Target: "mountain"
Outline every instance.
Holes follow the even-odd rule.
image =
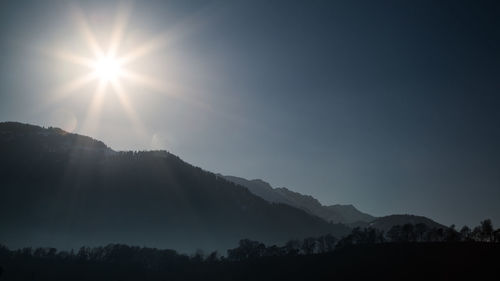
[[[0,241],[10,247],[37,246],[51,246],[65,249],[113,243],[122,243],[188,251],[217,249],[222,250],[235,246],[240,238],[248,238],[268,243],[282,243],[288,240],[331,233],[336,236],[342,236],[350,231],[346,225],[329,223],[300,209],[285,204],[271,203],[251,193],[245,188],[212,173],[186,163],[176,156],[166,151],[119,152],[113,150],[100,141],[54,128],[47,128],[12,122],[0,123]]]
[[[233,176],[229,176],[219,175],[225,179],[234,183],[245,187],[252,193],[269,202],[276,203],[281,203],[289,205],[293,205],[293,201],[289,200],[286,196],[278,192],[273,188],[272,188],[270,184],[264,181],[259,179],[249,180],[239,177]]]
[[[377,218],[371,222],[366,226],[368,226],[382,230],[386,232],[391,228],[396,225],[413,224],[413,225],[420,224],[424,224],[431,228],[440,228],[444,229],[448,227],[438,223],[433,220],[426,217],[404,214],[406,215],[391,215]],[[367,225],[362,225],[365,226]]]
[[[342,205],[338,204],[327,206],[322,205],[317,199],[311,196],[292,191],[286,188],[274,188],[268,183],[260,179],[248,180],[240,177],[230,176],[223,176],[225,179],[245,187],[252,193],[260,197],[269,202],[286,204],[303,210],[309,213],[317,216],[329,222],[341,223],[349,225],[351,227],[372,227],[380,230],[387,231],[394,225],[415,224],[423,223],[432,228],[447,228],[443,225],[438,223],[433,220],[423,216],[407,215],[392,215],[380,217],[375,217],[359,211],[352,205]]]
[[[304,195],[300,193],[294,192],[286,188],[274,188],[268,183],[260,179],[248,180],[243,178],[232,176],[222,176],[226,179],[247,188],[252,193],[260,197],[269,202],[286,204],[303,210],[309,213],[317,216],[329,222],[349,224],[358,223],[367,223],[373,221],[375,217],[361,212],[352,205],[341,205],[339,204],[327,206],[323,206],[318,200],[313,197],[308,195]]]

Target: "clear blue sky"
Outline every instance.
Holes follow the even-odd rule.
[[[169,43],[151,52],[135,66],[171,86],[166,94],[123,80],[124,88],[141,125],[138,132],[114,95],[105,96],[100,117],[93,131],[86,131],[82,125],[88,114],[95,82],[62,98],[51,100],[51,91],[71,79],[77,70],[46,53],[59,48],[82,53],[84,43],[74,23],[72,8],[79,7],[99,39],[107,38],[120,3],[104,1],[12,1],[0,3],[0,120],[59,126],[102,140],[115,149],[166,149],[193,164],[214,172],[250,178],[262,178],[276,187],[285,186],[296,191],[313,195],[325,204],[349,203],[373,215],[408,213],[429,216],[444,224],[475,225],[483,218],[492,218],[496,227],[500,226],[500,31],[500,7],[498,1],[240,1],[215,2],[195,1],[135,1],[124,35],[126,44],[137,45],[159,34],[165,34]]]

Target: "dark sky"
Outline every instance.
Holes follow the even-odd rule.
[[[492,218],[497,227],[500,222],[500,1],[238,1],[216,2],[192,1],[138,1],[133,4],[125,38],[131,40],[166,32],[173,41],[148,55],[148,60],[141,67],[154,76],[178,85],[168,91],[183,97],[178,99],[135,86],[128,87],[131,102],[143,127],[140,135],[130,130],[131,123],[111,96],[106,98],[96,131],[85,131],[81,125],[88,111],[90,96],[82,92],[48,103],[49,89],[63,82],[72,70],[46,55],[46,49],[73,46],[80,37],[72,21],[71,7],[79,7],[96,33],[102,32],[104,39],[120,2],[101,1],[70,2],[65,1],[4,1],[0,6],[0,120],[22,121],[47,126],[52,125],[63,126],[71,119],[70,129],[102,140],[115,149],[167,149],[187,161],[210,171],[249,178],[262,178],[277,187],[284,186],[296,191],[313,195],[325,204],[352,203],[361,210],[374,215],[405,213],[429,216],[444,224],[475,225],[483,218]]]

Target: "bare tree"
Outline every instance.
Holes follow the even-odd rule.
[[[316,239],[312,238],[307,238],[303,240],[302,246],[301,248],[305,255],[306,254],[312,254],[315,252],[316,244]]]
[[[500,228],[498,229],[493,232],[493,236],[494,242],[499,243],[500,243]]]
[[[424,240],[424,236],[427,231],[429,230],[427,225],[423,223],[419,223],[415,225],[415,227],[414,232],[416,241],[422,242]]]
[[[461,228],[460,233],[460,237],[461,241],[470,241],[471,239],[471,229],[466,225],[465,225]]]
[[[481,240],[487,242],[492,242],[493,234],[494,229],[492,223],[490,219],[487,219],[481,222]]]

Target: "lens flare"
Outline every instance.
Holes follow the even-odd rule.
[[[53,96],[48,98],[49,102],[55,102],[68,97],[73,93],[94,82],[96,87],[90,102],[85,118],[82,118],[82,127],[80,131],[91,134],[99,127],[102,108],[113,93],[136,132],[142,135],[146,130],[134,108],[133,100],[125,86],[143,87],[155,93],[166,95],[170,98],[177,99],[203,110],[215,112],[198,97],[194,99],[188,94],[192,91],[165,76],[159,79],[138,71],[136,63],[182,38],[183,34],[200,26],[199,19],[195,17],[173,28],[154,36],[148,40],[141,41],[135,46],[129,46],[124,39],[127,35],[127,27],[132,8],[130,4],[126,4],[119,9],[110,33],[106,36],[97,37],[86,18],[84,13],[78,6],[74,6],[72,18],[76,20],[76,26],[87,48],[87,55],[82,56],[73,50],[51,50],[50,54],[62,61],[81,67],[87,71],[54,89]],[[103,37],[107,42],[102,43]]]
[[[103,57],[96,61],[94,68],[94,72],[97,77],[102,81],[106,82],[111,81],[116,81],[116,80],[120,75],[122,71],[121,66],[117,59],[113,57]]]

